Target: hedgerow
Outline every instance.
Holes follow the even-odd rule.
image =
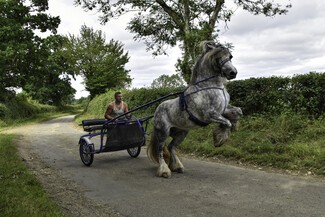
[[[227,83],[227,88],[231,98],[231,104],[241,107],[245,115],[268,114],[280,114],[284,112],[292,112],[313,117],[317,117],[324,115],[325,107],[325,101],[324,97],[325,93],[325,73],[320,73],[310,72],[309,74],[297,75],[291,78],[285,77],[253,78],[245,80],[240,80]]]

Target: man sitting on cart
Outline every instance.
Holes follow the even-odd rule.
[[[115,99],[116,100],[110,103],[109,104],[106,110],[104,117],[109,120],[110,120],[118,116],[122,115],[126,112],[128,112],[128,107],[127,103],[123,102],[122,99],[122,93],[118,91],[117,93],[116,91],[114,95]],[[131,116],[126,116],[126,118],[129,118]],[[123,117],[120,118],[123,119]]]

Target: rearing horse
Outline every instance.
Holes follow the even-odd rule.
[[[227,80],[234,79],[238,72],[231,62],[232,56],[229,50],[224,46],[220,44],[216,44],[212,41],[207,41],[202,43],[203,51],[197,60],[191,75],[190,84],[179,97],[162,102],[157,108],[154,115],[154,127],[150,142],[147,149],[148,157],[154,162],[159,163],[159,167],[157,171],[157,176],[169,178],[172,170],[181,173],[184,171],[184,167],[176,154],[175,147],[181,144],[190,129],[196,128],[201,126],[205,126],[211,123],[218,123],[224,129],[230,129],[232,126],[231,118],[227,119],[226,117],[235,117],[235,122],[242,113],[240,108],[234,107],[229,105],[230,97],[223,84]],[[173,139],[165,150],[164,145],[169,135]],[[168,165],[165,160],[169,154],[169,159],[167,159]],[[222,138],[220,143],[225,142]],[[224,137],[228,138],[228,134]]]

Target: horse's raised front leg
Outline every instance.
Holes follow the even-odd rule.
[[[232,125],[231,130],[234,130],[236,127],[236,125],[238,121],[243,114],[241,108],[230,105],[228,105],[224,113],[223,114],[224,117],[230,121]]]
[[[222,115],[220,113],[213,111],[209,113],[210,117],[210,118],[213,122],[218,123],[228,128],[230,128],[232,126],[231,122]]]
[[[215,128],[213,131],[213,135],[214,145],[215,147],[219,147],[225,143],[228,139],[231,133],[236,127],[237,122],[242,115],[242,111],[240,108],[229,105],[228,105],[225,111],[222,116],[231,122],[231,127],[228,127],[226,124],[220,123],[220,125],[215,127]]]
[[[182,163],[178,157],[175,149],[178,145],[182,143],[188,133],[188,131],[179,129],[177,128],[171,128],[170,132],[170,136],[173,138],[169,145],[168,146],[168,151],[170,152],[169,167],[173,172],[183,173],[184,171],[184,167]]]

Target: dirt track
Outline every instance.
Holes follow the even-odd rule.
[[[150,163],[145,154],[145,149],[136,160],[132,158],[124,151],[96,155],[92,167],[85,167],[79,159],[78,144],[79,136],[85,133],[73,123],[73,116],[67,116],[40,124],[14,129],[10,131],[22,135],[17,142],[22,158],[41,181],[52,198],[59,203],[69,216],[156,216],[200,216],[237,217],[246,216],[255,217],[266,216],[325,217],[325,180],[271,173],[198,160],[184,158],[185,174],[172,174],[172,179],[155,178],[156,165]]]

